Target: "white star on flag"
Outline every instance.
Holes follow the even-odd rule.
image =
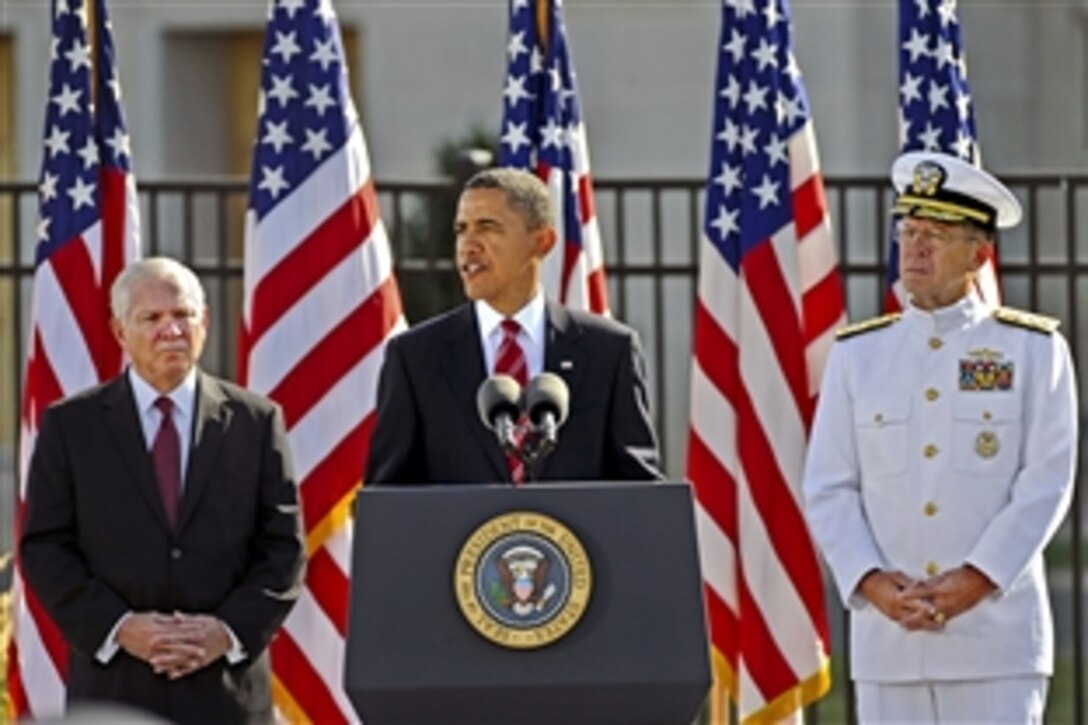
[[[58,127],[54,126],[51,131],[49,136],[45,139],[45,144],[48,149],[50,156],[54,157],[60,154],[69,152],[68,141],[71,132],[67,131],[63,131]]]
[[[94,139],[88,138],[85,144],[77,153],[83,160],[83,170],[86,171],[99,162],[99,148]]]
[[[118,157],[124,156],[131,157],[130,140],[128,134],[119,126],[114,129],[112,137],[106,139],[105,143],[113,149],[113,153]]]
[[[302,146],[301,150],[312,154],[314,162],[319,160],[324,153],[332,148],[326,138],[326,133],[325,129],[321,129],[315,132],[305,128],[306,140]]]
[[[76,177],[74,182],[67,192],[72,200],[73,207],[73,211],[77,211],[83,206],[93,207],[94,203],[94,197],[95,185],[90,183],[85,183],[80,177]]]
[[[330,95],[330,88],[328,84],[317,86],[311,84],[309,87],[309,96],[304,105],[307,107],[313,107],[319,115],[323,115],[326,110],[337,105]]]
[[[272,98],[278,102],[281,107],[286,107],[290,101],[298,97],[298,93],[293,87],[290,76],[279,77],[273,76],[271,80],[272,88],[266,91],[265,95]]]
[[[277,123],[270,120],[266,122],[266,135],[262,137],[261,142],[271,145],[275,149],[276,153],[282,153],[283,147],[294,141],[287,131],[287,120]]]
[[[510,153],[517,154],[521,146],[530,146],[531,144],[526,133],[526,129],[527,123],[523,122],[521,123],[507,122],[507,131],[503,135],[501,140],[503,144],[510,147]]]
[[[271,195],[273,199],[277,198],[280,193],[289,186],[284,178],[283,166],[271,167],[266,166],[261,168],[262,179],[257,188],[267,191]]]
[[[53,102],[57,104],[62,118],[67,114],[78,112],[80,107],[80,98],[83,90],[71,88],[68,84],[64,84],[63,88],[59,94],[53,97]]]
[[[89,72],[92,68],[91,53],[91,49],[89,45],[84,43],[76,42],[71,49],[64,54],[71,66],[71,70],[73,73],[80,68],[86,68]]]
[[[314,61],[320,64],[323,71],[328,71],[328,66],[337,61],[336,53],[333,47],[333,41],[330,37],[326,42],[316,42],[314,52],[309,56],[309,60]]]
[[[277,43],[270,51],[270,53],[279,53],[281,61],[284,65],[289,64],[293,56],[301,52],[301,50],[296,41],[294,32],[277,34]]]

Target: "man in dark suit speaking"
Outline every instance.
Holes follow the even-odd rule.
[[[564,480],[659,479],[657,442],[652,426],[644,377],[644,364],[636,332],[605,317],[569,310],[545,298],[540,282],[541,262],[557,241],[548,189],[533,174],[511,169],[489,169],[470,178],[460,198],[455,223],[457,269],[470,302],[407,331],[389,342],[379,384],[377,416],[364,478],[367,484],[519,482],[525,474],[504,454],[495,434],[477,417],[477,388],[489,376],[502,371],[524,382],[546,370],[561,377],[569,389],[570,411],[557,446],[538,471],[539,479]]]
[[[26,578],[69,643],[68,700],[114,700],[184,723],[271,721],[270,674],[266,646],[297,598],[304,561],[298,504],[281,412],[272,402],[197,370],[209,318],[202,287],[192,271],[168,258],[137,261],[122,272],[111,289],[115,334],[132,363],[118,378],[65,400],[45,413],[29,471],[27,514],[19,548]]]

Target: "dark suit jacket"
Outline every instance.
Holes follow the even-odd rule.
[[[189,462],[175,531],[168,525],[127,374],[62,402],[46,411],[30,467],[26,519],[19,547],[24,575],[70,644],[69,701],[91,699],[124,702],[179,722],[203,723],[270,719],[270,675],[266,646],[298,596],[304,560],[298,503],[281,412],[270,401],[199,372]],[[176,682],[154,673],[149,665],[119,650],[106,666],[93,657],[119,619],[126,611],[210,613],[224,621],[237,636],[249,657],[233,667],[224,658]]]
[[[475,312],[471,302],[407,331],[389,342],[379,384],[377,415],[365,475],[366,485],[398,483],[485,483],[511,480],[506,458],[493,432],[482,423],[477,413],[476,393],[487,374]],[[547,302],[544,370],[560,375],[570,389],[570,417],[559,432],[559,444],[541,466],[539,480],[618,480],[662,478],[658,470],[658,450],[648,405],[641,352],[635,331],[608,318],[575,311]]]

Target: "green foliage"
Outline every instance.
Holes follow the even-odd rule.
[[[492,581],[489,586],[488,599],[496,606],[500,608],[508,608],[511,604],[511,598],[506,590],[502,587],[500,583],[496,581]]]
[[[418,199],[419,204],[401,221],[402,228],[395,231],[399,240],[397,261],[402,295],[409,321],[415,323],[453,306],[462,299],[460,284],[453,265],[453,227],[460,188],[470,175],[479,169],[489,167],[498,157],[498,140],[495,134],[479,125],[474,125],[466,133],[441,141],[433,152],[436,174],[450,181],[447,189]]]

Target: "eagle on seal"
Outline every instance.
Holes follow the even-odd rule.
[[[510,594],[510,608],[514,614],[524,617],[540,611],[554,592],[555,586],[545,586],[549,563],[544,554],[534,547],[526,545],[513,546],[496,561],[503,588]]]

